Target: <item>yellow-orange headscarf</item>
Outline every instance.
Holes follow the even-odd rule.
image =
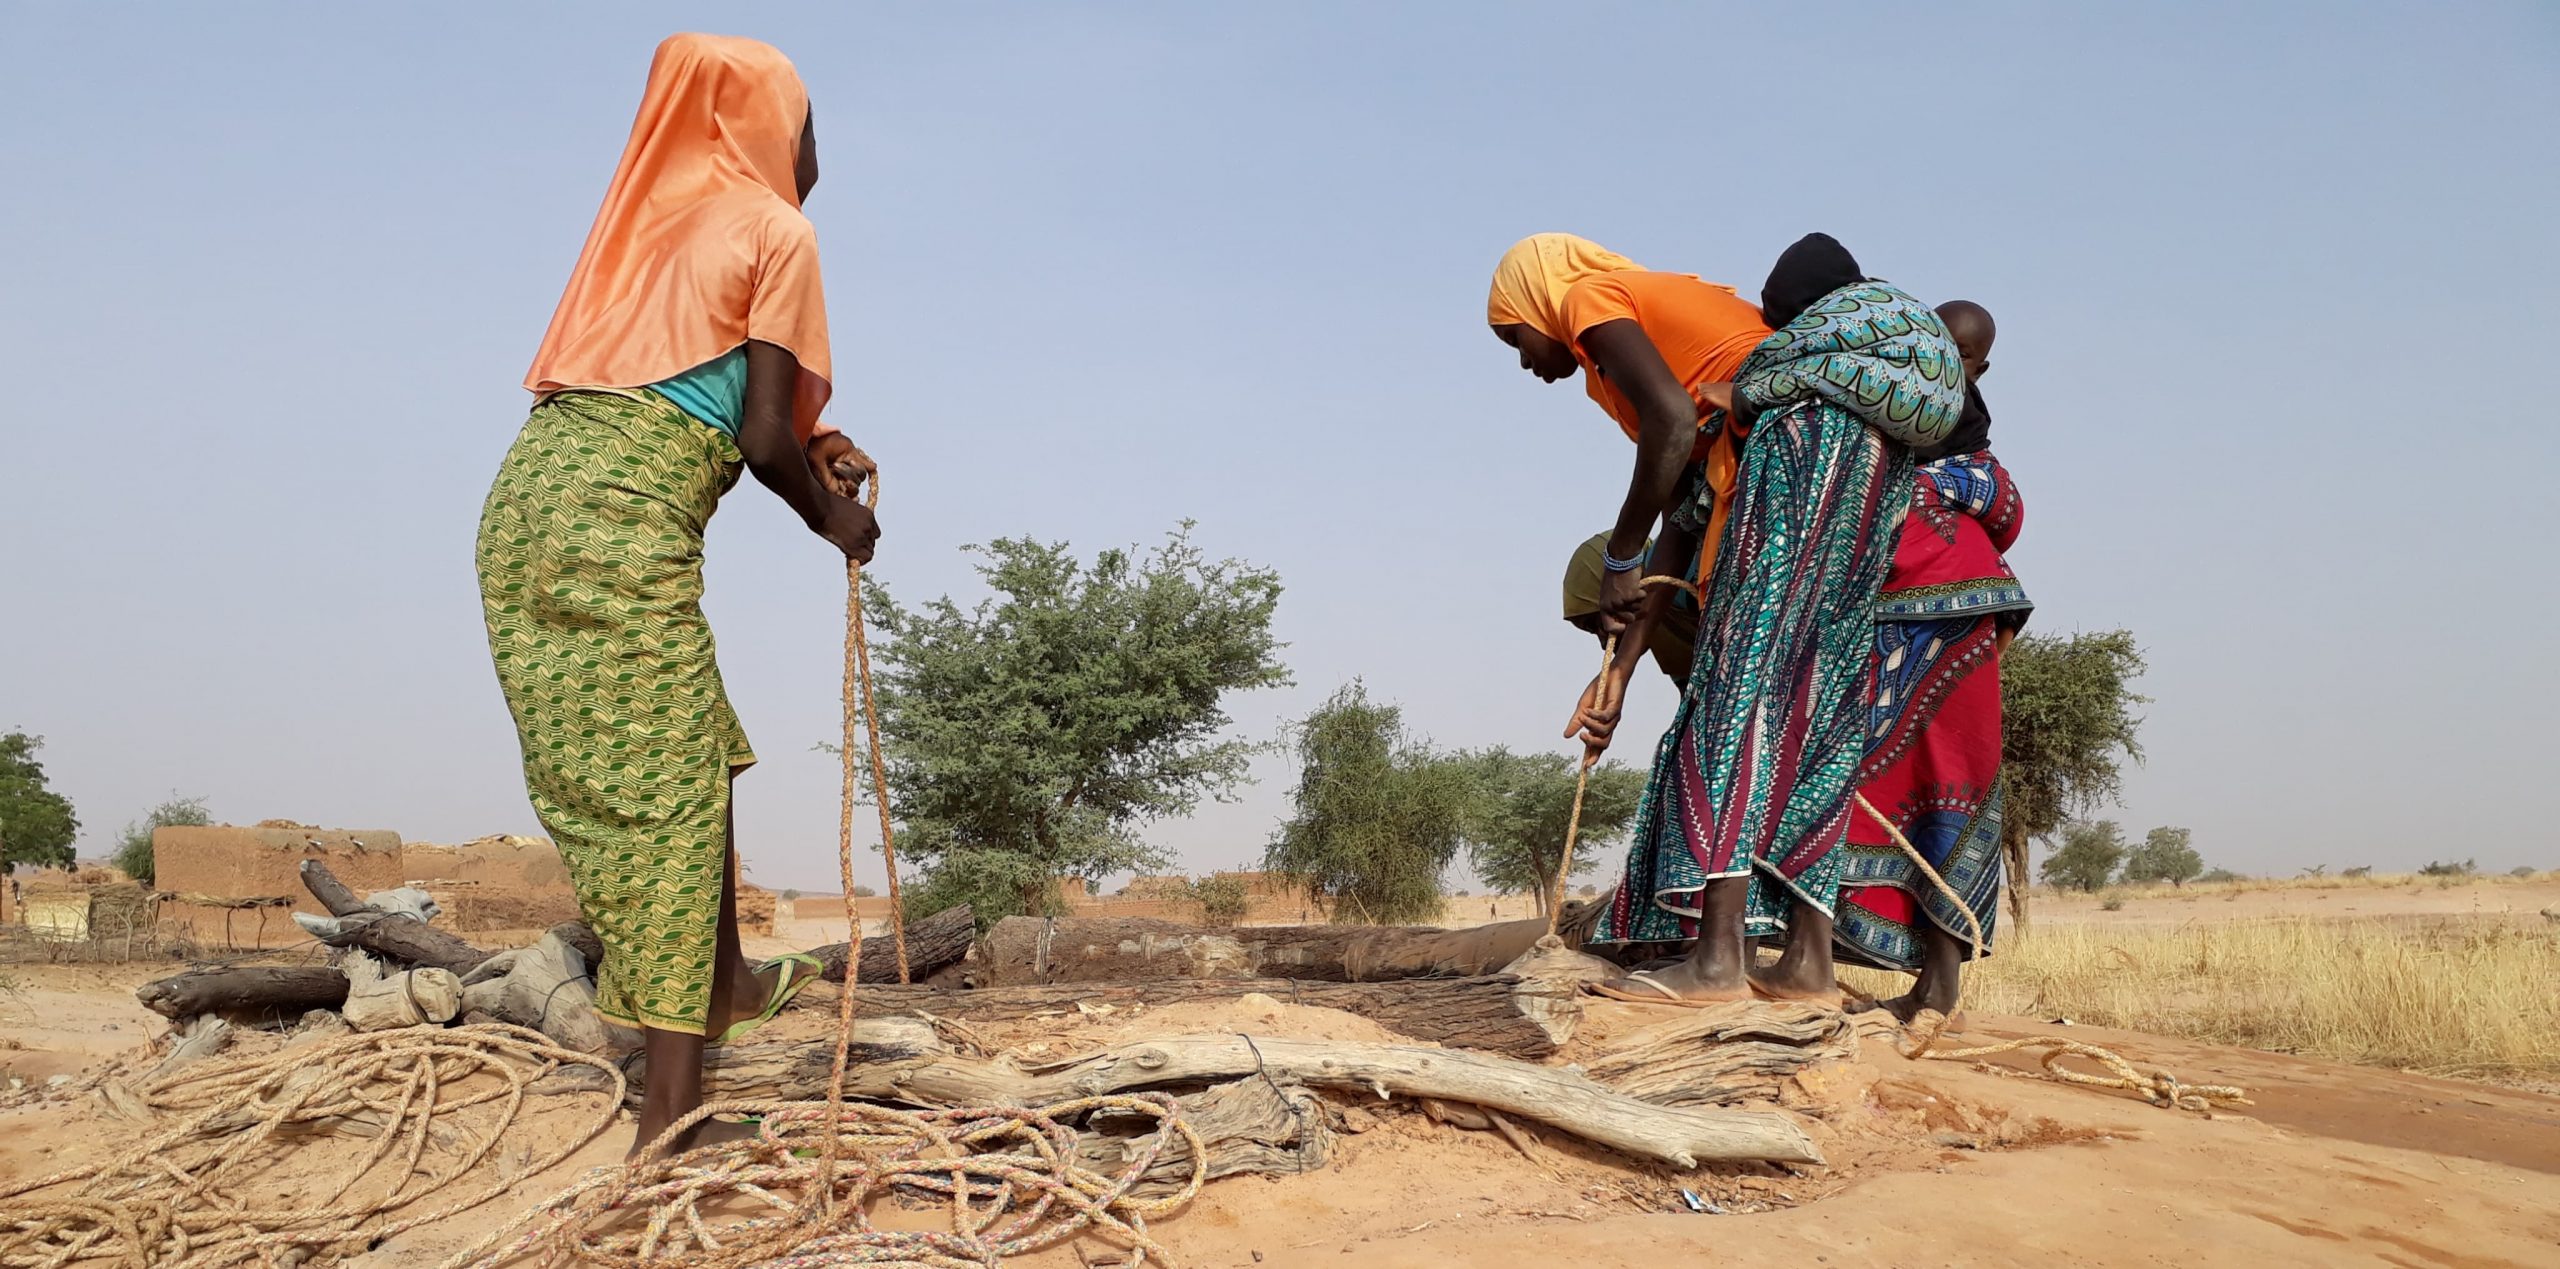
[[[805,440],[830,394],[831,359],[814,232],[798,206],[797,159],[809,110],[806,91],[789,60],[769,44],[737,37],[679,33],[658,46],[626,149],[524,385],[538,394],[570,387],[641,387],[668,379],[727,353],[752,337],[792,351],[804,372],[794,394],[794,428]]]
[[[1525,324],[1554,340],[1571,345],[1571,334],[1564,329],[1562,310],[1564,295],[1575,284],[1591,276],[1612,272],[1641,270],[1640,264],[1588,240],[1571,234],[1549,233],[1527,236],[1507,250],[1495,266],[1488,302],[1488,320],[1491,325]]]

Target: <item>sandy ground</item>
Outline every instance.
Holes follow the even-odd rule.
[[[2460,1267],[2560,1264],[2560,1099],[2140,1035],[2069,1029],[2193,1080],[2244,1083],[2260,1103],[2247,1112],[2205,1118],[1957,1063],[1906,1061],[1871,1040],[1862,1062],[1811,1080],[1807,1122],[1834,1165],[1794,1174],[1760,1167],[1685,1174],[1627,1163],[1542,1131],[1534,1160],[1487,1134],[1465,1133],[1387,1108],[1364,1133],[1340,1138],[1331,1166],[1312,1176],[1221,1181],[1157,1232],[1187,1265],[1360,1266],[1364,1269],[1552,1262],[1588,1269],[1657,1269],[1666,1264],[1749,1261],[1847,1266],[2247,1264]],[[129,995],[157,966],[12,967],[21,986],[0,1005],[0,1067],[31,1085],[129,1054],[162,1028]],[[1134,1035],[1232,1031],[1356,1040],[1389,1038],[1372,1022],[1333,1011],[1260,1003],[1177,1006],[1140,1016],[1053,1020],[1002,1042],[1038,1037],[1054,1057]],[[0,1110],[0,1176],[28,1177],[112,1150],[131,1137],[73,1102]],[[430,1263],[621,1151],[625,1125],[489,1208],[396,1238],[356,1263],[385,1266]],[[540,1099],[500,1157],[518,1159],[572,1134],[594,1114],[592,1095]],[[1655,1007],[1600,1004],[1586,1024],[1596,1038],[1675,1016]],[[361,1151],[362,1143],[321,1140],[278,1172],[325,1174],[336,1153]],[[2019,1019],[1976,1020],[1973,1039],[2051,1030]],[[1064,1248],[1017,1264],[1062,1269],[1084,1263]],[[786,1017],[790,1030],[824,1032],[827,1020],[815,1009]],[[1684,1187],[1721,1212],[1688,1211]]]

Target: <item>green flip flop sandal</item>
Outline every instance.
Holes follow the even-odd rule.
[[[759,972],[779,965],[779,976],[766,1005],[755,1015],[741,1020],[707,1042],[712,1047],[728,1044],[777,1016],[808,983],[818,980],[823,974],[823,964],[816,958],[805,953],[792,953],[773,959],[758,967]]]

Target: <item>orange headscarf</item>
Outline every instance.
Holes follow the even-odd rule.
[[[524,384],[537,395],[571,387],[639,387],[662,381],[726,354],[752,337],[791,350],[804,372],[794,394],[794,428],[805,441],[831,392],[829,344],[814,231],[798,206],[797,161],[809,109],[805,89],[788,59],[771,45],[744,38],[679,33],[658,46],[626,149]]]
[[[1506,251],[1496,265],[1487,304],[1490,325],[1524,324],[1582,354],[1563,317],[1564,298],[1574,285],[1591,277],[1612,272],[1642,270],[1640,265],[1589,240],[1571,234],[1549,233],[1526,237]],[[1738,456],[1731,426],[1720,429],[1702,452],[1708,483],[1717,496],[1702,538],[1694,578],[1702,587],[1711,576],[1721,536],[1731,512],[1732,496],[1738,477]],[[1606,387],[1595,372],[1585,371],[1588,394],[1605,406]],[[1632,420],[1620,423],[1630,440],[1637,439]]]
[[[1610,272],[1641,270],[1642,265],[1579,236],[1550,232],[1525,238],[1508,249],[1495,266],[1488,302],[1488,320],[1491,325],[1525,324],[1546,336],[1570,347],[1574,341],[1565,327],[1562,310],[1565,295],[1573,285],[1589,277]]]

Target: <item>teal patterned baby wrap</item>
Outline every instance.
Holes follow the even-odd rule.
[[[1746,360],[1735,382],[1735,395],[1755,415],[1769,415],[1798,402],[1818,398],[1848,412],[1896,442],[1916,448],[1932,447],[1950,435],[1963,409],[1966,380],[1960,356],[1940,317],[1904,291],[1872,280],[1835,290],[1760,344]]]

